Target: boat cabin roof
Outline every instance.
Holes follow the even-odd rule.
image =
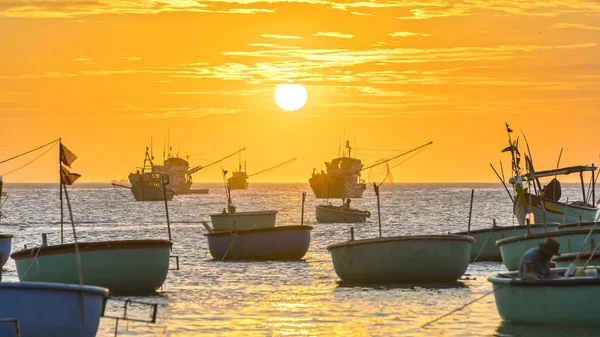
[[[589,171],[594,171],[598,168],[592,164],[592,166],[575,166],[556,169],[551,170],[541,171],[530,173],[522,176],[526,180],[533,180],[537,178],[560,175],[568,175],[572,173],[577,173]]]
[[[344,169],[350,169],[355,164],[362,164],[361,160],[356,158],[346,157],[339,157],[341,158],[336,158],[331,161],[332,162],[326,163],[327,168]]]

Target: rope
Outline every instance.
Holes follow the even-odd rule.
[[[61,140],[59,139],[61,138],[54,140],[53,141],[43,145],[36,148],[20,154],[16,156],[12,157],[2,161],[0,161],[0,164],[7,162],[20,157],[27,154],[35,151],[42,148],[54,143],[55,143]]]
[[[42,248],[43,247],[38,247],[37,251],[33,259],[33,261],[29,266],[23,276],[23,280],[26,277],[30,269],[33,265],[34,263],[37,264],[37,257]]]
[[[483,295],[471,301],[470,301],[463,305],[437,318],[422,325],[421,328],[424,328],[438,321],[455,313],[478,301],[492,294],[501,289],[504,289],[499,287],[500,288],[498,288]]]
[[[57,144],[54,144],[54,145],[32,160],[21,166],[17,168],[6,173],[0,174],[4,176],[12,173],[23,168],[28,165],[35,161],[44,155],[52,149]],[[9,159],[2,162],[0,162],[0,164],[9,160],[11,159]],[[19,157],[20,155],[19,156],[11,158],[12,159]]]
[[[234,243],[236,238],[237,238],[237,230],[238,229],[234,230],[234,237],[226,252],[222,258],[221,261],[224,261],[226,257]]]
[[[489,238],[495,227],[496,226],[492,226],[482,246],[480,250],[473,261],[470,263],[474,263],[478,260],[477,259],[483,250]]]

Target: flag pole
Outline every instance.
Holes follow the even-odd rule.
[[[59,166],[60,188],[60,213],[61,233],[61,244],[64,244],[64,221],[63,200],[63,184],[62,163],[62,156],[63,158],[62,145],[61,138],[59,138]]]

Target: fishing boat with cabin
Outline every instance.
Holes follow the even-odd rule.
[[[120,185],[113,183],[113,186],[121,187],[125,187],[130,189],[136,201],[151,201],[172,200],[175,194],[172,188],[168,187],[166,191],[163,191],[162,183],[163,175],[159,173],[155,173],[152,168],[153,166],[152,158],[149,153],[147,147],[146,150],[144,164],[140,171],[129,174],[129,179],[131,187]]]
[[[561,277],[553,279],[539,279],[531,280],[518,278],[518,272],[511,272],[498,274],[487,279],[492,284],[497,310],[503,321],[512,323],[558,325],[588,325],[599,326],[598,313],[593,306],[600,301],[600,277]],[[552,272],[560,275],[565,272],[566,268],[551,269]],[[598,269],[594,268],[597,274]]]
[[[300,225],[273,226],[268,226],[239,228],[235,226],[223,227],[212,227],[204,221],[203,226],[207,229],[208,233],[204,234],[207,238],[210,253],[215,260],[282,261],[301,260],[307,252],[310,245],[310,236],[311,226],[304,225],[304,205],[306,194],[305,191],[302,195],[302,219]]]
[[[60,154],[59,159],[60,173],[61,227],[61,245],[47,245],[46,236],[42,235],[42,246],[23,249],[10,254],[15,261],[19,280],[23,282],[47,282],[80,284],[91,285],[109,288],[113,293],[123,295],[152,294],[161,287],[167,276],[172,244],[172,240],[133,240],[90,242],[78,243],[68,195],[67,185],[72,185],[81,175],[70,172],[71,164],[77,157],[59,141]],[[64,243],[62,214],[63,206],[63,195],[67,205],[73,231],[73,243]]]

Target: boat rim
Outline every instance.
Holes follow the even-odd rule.
[[[31,282],[25,281],[23,282],[0,282],[0,289],[13,288],[21,289],[44,290],[58,291],[77,292],[82,292],[95,293],[100,295],[106,298],[109,296],[110,292],[108,288],[101,287],[88,285],[66,284],[61,283],[41,282]]]
[[[600,222],[576,222],[578,223],[562,224],[559,227],[559,229],[564,228],[569,228],[573,227],[574,228],[578,228],[584,226],[588,226],[596,224],[600,230]]]
[[[463,241],[471,243],[475,242],[475,240],[472,236],[451,234],[449,235],[420,235],[408,236],[386,237],[365,239],[355,240],[351,240],[339,243],[332,244],[326,247],[328,251],[330,251],[339,248],[344,248],[350,246],[355,246],[372,244],[389,242],[412,241]]]
[[[93,251],[106,250],[137,249],[140,248],[171,248],[174,243],[168,240],[154,239],[143,239],[141,240],[104,241],[94,242],[79,242],[77,243],[80,253]],[[10,257],[16,260],[67,253],[71,253],[75,247],[75,243],[70,243],[66,244],[41,246],[19,250],[11,254]]]
[[[301,229],[304,230],[312,230],[314,227],[307,225],[285,225],[281,226],[267,227],[244,229],[236,230],[230,230],[216,231],[202,234],[205,236],[224,236],[246,234],[276,231],[284,231]]]
[[[267,215],[276,214],[279,212],[276,210],[269,210],[267,211],[248,211],[244,212],[226,213],[217,213],[209,215],[212,217],[222,217],[237,216],[258,215]]]
[[[9,239],[14,237],[14,235],[12,234],[1,234],[0,232],[0,239]]]
[[[530,287],[543,286],[553,286],[558,287],[590,285],[600,285],[600,278],[596,277],[574,277],[550,279],[545,279],[525,280],[512,277],[518,275],[518,271],[496,274],[488,277],[488,281],[494,284],[514,286]],[[552,268],[551,272],[564,272],[568,268]]]
[[[349,209],[345,211],[339,209],[335,209],[335,208],[339,208],[339,206],[327,205],[317,205],[316,208],[320,208],[332,212],[347,214],[352,214],[367,215],[371,213],[368,211],[363,211],[355,209]]]
[[[466,235],[483,233],[496,232],[500,231],[509,230],[526,229],[527,225],[519,225],[517,226],[498,226],[482,229],[472,230],[469,232],[466,231],[454,233],[451,234],[460,235]],[[530,227],[557,227],[561,228],[559,224],[554,223],[552,224],[540,224],[530,225]]]
[[[532,240],[536,240],[541,238],[561,236],[565,235],[578,234],[586,234],[591,231],[588,229],[581,229],[577,230],[572,230],[552,232],[543,233],[539,233],[528,235],[512,237],[501,239],[495,242],[497,246],[500,246],[509,243],[524,241]],[[593,233],[600,233],[600,228],[592,230]]]
[[[578,255],[580,256],[580,260],[585,260],[589,259],[589,258],[592,253],[590,252],[583,252],[579,253],[561,253],[561,256],[556,256],[552,258],[552,261],[570,261],[575,259]],[[600,258],[600,253],[596,253],[595,252],[594,257],[599,258]]]

